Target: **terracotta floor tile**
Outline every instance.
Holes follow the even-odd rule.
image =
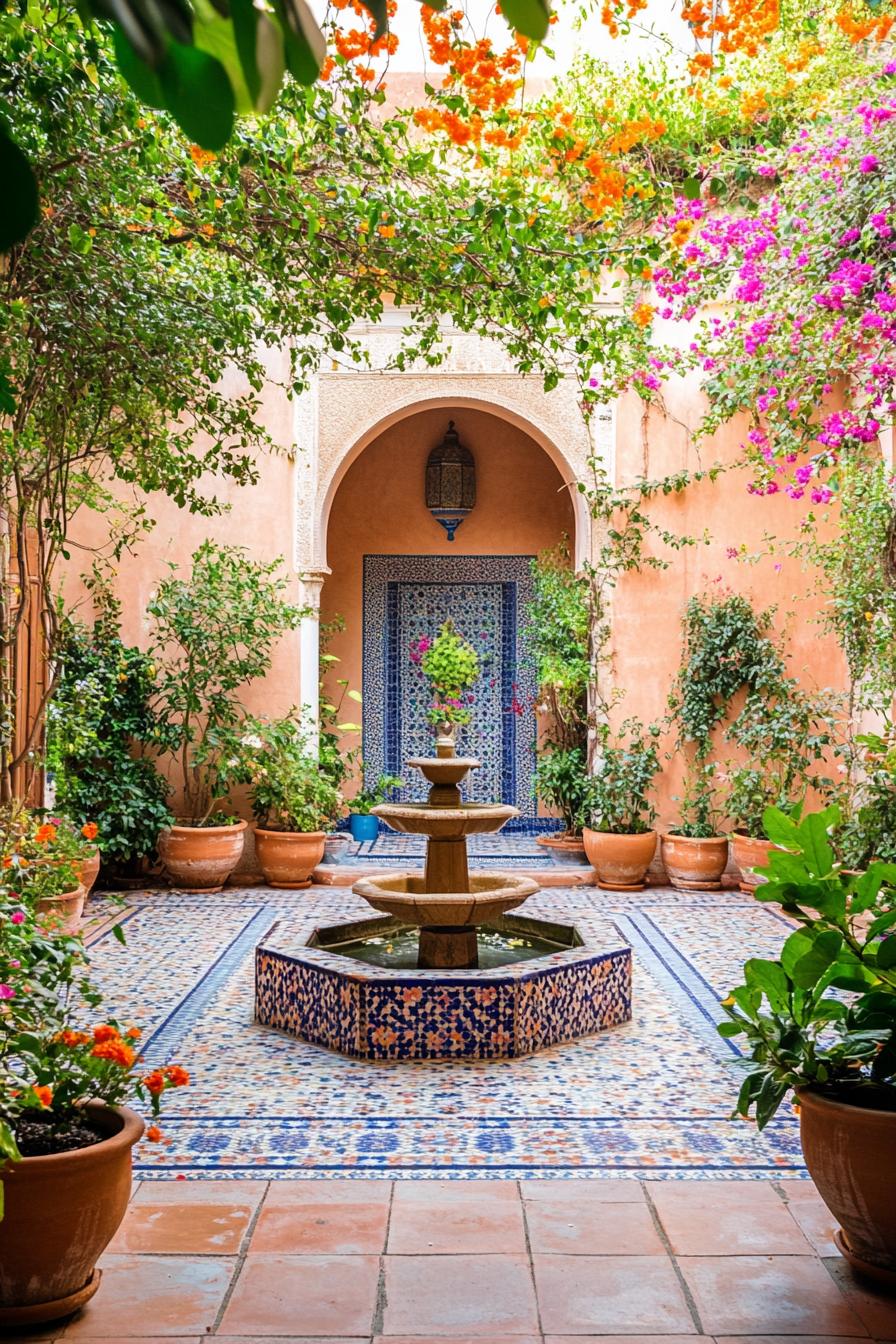
[[[531,1250],[536,1253],[608,1255],[666,1255],[665,1249],[656,1228],[650,1211],[646,1204],[622,1203],[608,1205],[593,1201],[567,1204],[560,1197],[555,1201],[541,1200],[528,1203],[526,1216]]]
[[[750,1335],[748,1336],[720,1336],[716,1338],[715,1344],[868,1344],[867,1336],[846,1337],[838,1336],[786,1335]]]
[[[111,1338],[124,1340],[137,1338],[149,1328],[158,1337],[202,1336],[213,1325],[237,1263],[232,1259],[119,1255],[105,1255],[102,1260],[103,1279],[97,1294],[65,1331],[65,1339]]]
[[[483,1337],[466,1335],[460,1336],[452,1334],[447,1336],[443,1334],[430,1336],[391,1336],[379,1335],[374,1337],[373,1344],[482,1344]],[[512,1335],[497,1337],[489,1334],[487,1344],[541,1344],[541,1335]]]
[[[519,1204],[519,1190],[515,1180],[486,1179],[473,1181],[427,1180],[395,1181],[394,1185],[393,1208],[417,1205],[440,1207],[456,1202],[464,1203],[469,1199],[471,1191],[475,1191],[478,1198],[490,1205]]]
[[[704,1256],[763,1254],[811,1254],[811,1247],[770,1182],[724,1181],[696,1181],[651,1182],[647,1186],[648,1197],[652,1200],[675,1255]]]
[[[173,1204],[154,1205],[144,1202],[130,1207],[122,1225],[109,1247],[111,1253],[196,1254],[234,1255],[239,1253],[244,1235],[252,1217],[253,1207],[249,1205],[215,1203],[209,1204],[189,1203],[179,1207]]]
[[[181,1206],[197,1203],[206,1205],[213,1204],[244,1205],[254,1209],[261,1203],[268,1184],[264,1181],[236,1179],[210,1180],[153,1180],[144,1177],[139,1183],[133,1197],[133,1204],[171,1204]]]
[[[396,1187],[392,1205],[387,1251],[391,1254],[411,1255],[428,1254],[525,1254],[526,1246],[522,1206],[513,1184],[474,1181],[453,1183],[450,1193],[441,1188],[442,1183],[426,1183],[440,1188],[431,1190],[430,1200],[423,1200],[418,1193],[424,1184]]]
[[[538,1335],[536,1303],[527,1258],[521,1255],[421,1256],[388,1256],[385,1261],[386,1302],[383,1320],[383,1335],[448,1335],[454,1340],[465,1337],[494,1339],[503,1335]]]
[[[544,1335],[545,1344],[587,1344],[587,1339],[599,1340],[601,1344],[714,1344],[711,1337],[697,1334],[686,1335],[678,1333],[671,1336],[667,1334],[659,1335],[561,1335]],[[839,1340],[836,1344],[849,1344]],[[868,1344],[867,1339],[863,1344]]]
[[[838,1224],[811,1183],[790,1181],[781,1183],[788,1210],[817,1254],[823,1257],[834,1257],[840,1255],[832,1236]]]
[[[369,1335],[347,1337],[343,1336],[291,1336],[277,1335],[276,1340],[277,1344],[369,1344]],[[226,1344],[270,1344],[271,1336],[252,1335],[248,1336],[224,1336],[219,1333],[212,1338],[226,1340]],[[200,1341],[200,1344],[207,1344],[207,1341]]]
[[[819,1259],[805,1256],[764,1256],[680,1257],[678,1263],[694,1299],[705,1332],[714,1335],[766,1334],[802,1334],[854,1336],[863,1334],[861,1324]]]
[[[255,1336],[294,1335],[298,1324],[309,1336],[320,1335],[365,1336],[371,1333],[376,1302],[380,1260],[375,1256],[336,1257],[316,1256],[253,1255],[246,1259],[225,1313],[218,1333]]]
[[[338,1202],[332,1203],[265,1204],[256,1224],[249,1247],[249,1253],[314,1254],[380,1254],[384,1249],[389,1211],[387,1203],[351,1204]]]
[[[339,1178],[331,1180],[301,1179],[271,1181],[265,1201],[267,1207],[285,1205],[335,1203],[362,1204],[389,1204],[392,1190],[391,1180],[361,1179],[356,1180]]]
[[[841,1288],[850,1306],[870,1335],[877,1340],[886,1341],[896,1340],[896,1296],[888,1296],[869,1282],[856,1278],[845,1261],[839,1255],[834,1259],[825,1260],[825,1264],[833,1279]]]
[[[637,1256],[533,1255],[536,1287],[544,1332],[556,1334],[694,1334],[696,1329],[670,1260],[664,1257]]]
[[[559,1200],[569,1203],[577,1203],[581,1201],[593,1201],[603,1203],[644,1203],[643,1182],[632,1179],[558,1179],[546,1178],[520,1181],[520,1188],[524,1201]]]

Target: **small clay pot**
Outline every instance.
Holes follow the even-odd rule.
[[[327,835],[322,830],[308,833],[272,830],[256,828],[255,833],[256,856],[265,879],[273,888],[302,889],[311,885],[311,875],[323,857]]]
[[[174,825],[161,832],[157,843],[158,851],[175,887],[200,893],[213,893],[221,890],[242,855],[247,822],[243,820],[230,825],[210,827]]]
[[[95,850],[92,855],[83,861],[78,867],[81,884],[85,890],[85,894],[89,895],[95,884],[99,875],[101,859],[99,850]]]
[[[753,869],[767,866],[769,854],[779,847],[764,838],[752,837],[740,832],[734,832],[731,837],[732,855],[740,874],[740,889],[749,894],[768,879],[755,873]]]
[[[101,1277],[95,1265],[117,1230],[125,1214],[131,1191],[131,1150],[144,1131],[143,1120],[132,1110],[90,1101],[87,1106],[91,1124],[108,1137],[89,1147],[49,1156],[29,1157],[6,1163],[0,1171],[6,1201],[0,1226],[0,1329],[9,1330],[58,1320],[77,1310],[94,1295]]]
[[[70,935],[76,935],[79,931],[87,894],[83,885],[73,890],[55,897],[49,897],[39,900],[36,907],[38,912],[46,916],[46,924],[51,932]]]
[[[892,1287],[896,1284],[896,1112],[851,1105],[828,1097],[823,1092],[806,1088],[799,1092],[800,1137],[807,1168],[825,1204],[841,1225],[835,1239],[842,1254],[855,1269]]]
[[[619,834],[595,831],[585,828],[583,832],[583,842],[588,860],[595,870],[598,886],[610,890],[633,891],[644,890],[645,876],[656,851],[656,832],[652,830],[638,834]]]
[[[662,836],[661,843],[662,858],[670,881],[673,887],[684,890],[721,890],[721,878],[728,861],[729,845],[727,837],[692,838],[673,833]]]

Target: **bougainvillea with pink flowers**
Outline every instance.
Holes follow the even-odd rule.
[[[838,465],[845,455],[866,452],[896,411],[896,61],[855,84],[853,105],[803,129],[785,146],[772,150],[758,147],[758,174],[769,184],[754,213],[715,211],[707,200],[678,198],[675,209],[657,223],[667,254],[652,276],[659,316],[697,324],[687,354],[701,371],[710,406],[702,430],[709,433],[741,411],[750,417],[743,450],[756,467],[750,489],[761,496],[781,492],[815,504],[827,504],[838,487]],[[658,356],[650,369],[634,374],[633,384],[657,388],[669,366]],[[721,301],[723,306],[708,314],[703,305]]]

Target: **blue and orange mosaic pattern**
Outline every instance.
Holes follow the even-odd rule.
[[[618,1027],[518,1058],[378,1062],[344,1057],[254,1022],[255,949],[278,923],[300,941],[316,927],[369,916],[369,908],[343,888],[316,888],[294,893],[266,889],[232,889],[211,897],[159,891],[129,896],[123,919],[126,948],[112,938],[101,900],[94,899],[93,968],[114,1015],[143,1024],[147,1064],[177,1060],[191,1068],[193,1085],[170,1095],[164,1126],[168,1145],[139,1145],[135,1165],[143,1178],[309,1177],[347,1176],[396,1178],[593,1177],[704,1178],[805,1177],[795,1114],[783,1111],[763,1133],[730,1117],[742,1070],[737,1043],[717,1036],[718,1001],[736,981],[745,957],[776,955],[791,927],[781,914],[738,893],[677,893],[659,888],[623,896],[583,887],[545,890],[527,902],[527,913],[574,923],[587,936],[610,923],[633,952],[632,1018]]]
[[[518,1056],[620,1024],[631,1017],[631,953],[610,924],[595,942],[593,929],[589,945],[572,947],[529,961],[496,969],[460,972],[390,970],[362,965],[323,947],[298,945],[278,927],[256,952],[256,1014],[258,1022],[286,1031],[302,1040],[368,1060],[487,1059]],[[368,921],[379,930],[382,920]]]

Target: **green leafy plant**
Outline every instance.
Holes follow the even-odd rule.
[[[651,830],[656,814],[655,809],[648,798],[648,791],[660,767],[657,742],[660,732],[659,725],[645,726],[634,717],[625,720],[615,732],[606,723],[599,728],[599,742],[588,783],[588,807],[591,829],[616,834],[640,834]]]
[[[419,665],[430,686],[432,702],[426,714],[427,721],[434,726],[443,723],[463,725],[470,722],[472,716],[470,706],[475,702],[471,691],[480,676],[480,659],[474,648],[455,628],[450,618],[444,622],[435,638],[421,636],[411,642],[410,655],[412,663]]]
[[[534,662],[540,710],[548,717],[548,739],[552,746],[570,750],[585,746],[589,724],[587,702],[590,671],[589,651],[592,625],[591,586],[587,577],[577,574],[572,567],[569,540],[565,536],[557,546],[541,553],[531,564],[533,595],[526,609],[526,622],[522,632],[528,654]]]
[[[340,790],[360,757],[360,747],[344,750],[343,743],[345,735],[359,735],[363,729],[360,723],[343,720],[343,707],[347,699],[360,707],[362,700],[361,692],[351,688],[347,678],[339,677],[331,679],[336,691],[330,692],[331,674],[339,660],[330,650],[329,645],[333,635],[345,629],[345,620],[340,614],[320,626],[320,686],[318,755],[320,768]]]
[[[147,609],[153,619],[152,654],[157,670],[154,709],[158,717],[160,740],[175,757],[183,775],[184,816],[194,825],[214,824],[231,785],[239,780],[242,762],[239,738],[247,716],[239,695],[248,684],[269,672],[273,647],[284,632],[298,626],[302,611],[283,597],[287,580],[275,576],[280,562],[265,563],[252,560],[244,549],[205,542],[194,552],[189,580],[171,576],[162,582]]]
[[[759,902],[779,904],[800,926],[785,942],[777,959],[752,958],[744,964],[744,980],[722,1001],[727,1018],[717,1029],[726,1038],[746,1037],[749,1061],[736,1106],[736,1113],[747,1116],[753,1109],[760,1129],[766,1126],[788,1094],[808,1086],[845,1103],[896,1110],[896,864],[873,863],[862,873],[846,873],[837,863],[830,837],[841,821],[838,807],[832,806],[797,820],[778,809],[768,808],[763,822],[766,835],[783,849],[771,851],[767,868],[758,870],[769,879],[753,893]]]
[[[3,872],[0,880],[10,893],[34,901],[51,899],[72,892],[80,886],[82,864],[95,855],[98,827],[90,821],[78,829],[66,817],[45,816],[18,803],[12,803],[0,808],[0,860]]]
[[[671,832],[684,837],[698,839],[717,836],[723,823],[724,813],[720,801],[716,765],[713,761],[691,762],[686,776],[684,793],[679,800],[679,820]]]
[[[65,622],[60,658],[61,667],[47,718],[47,765],[53,776],[56,807],[79,824],[96,823],[102,836],[103,864],[114,872],[135,875],[141,858],[153,856],[158,833],[172,821],[166,802],[170,786],[146,751],[158,742],[158,725],[150,704],[155,690],[155,667],[149,655],[123,643],[120,636],[118,603],[112,602],[106,589],[101,610],[92,630],[71,618]]]
[[[582,746],[569,748],[554,747],[543,751],[538,757],[535,768],[533,784],[538,797],[548,805],[557,809],[563,819],[566,836],[580,836],[584,826],[587,822],[590,808],[590,795],[586,750]]]
[[[309,749],[306,736],[300,724],[288,717],[275,721],[253,720],[244,723],[240,739],[244,764],[239,770],[239,778],[248,784],[250,801],[255,818],[262,827],[293,832],[311,832],[333,828],[342,804],[341,794]]]
[[[404,782],[402,778],[385,774],[381,774],[372,786],[360,789],[347,803],[351,812],[358,815],[369,815],[374,807],[387,801],[390,791],[403,787]]]
[[[860,772],[852,785],[848,800],[848,807],[836,837],[837,850],[844,863],[850,867],[861,867],[876,859],[896,862],[896,730],[891,725],[884,733],[862,734],[857,738],[857,745],[862,754]]]

